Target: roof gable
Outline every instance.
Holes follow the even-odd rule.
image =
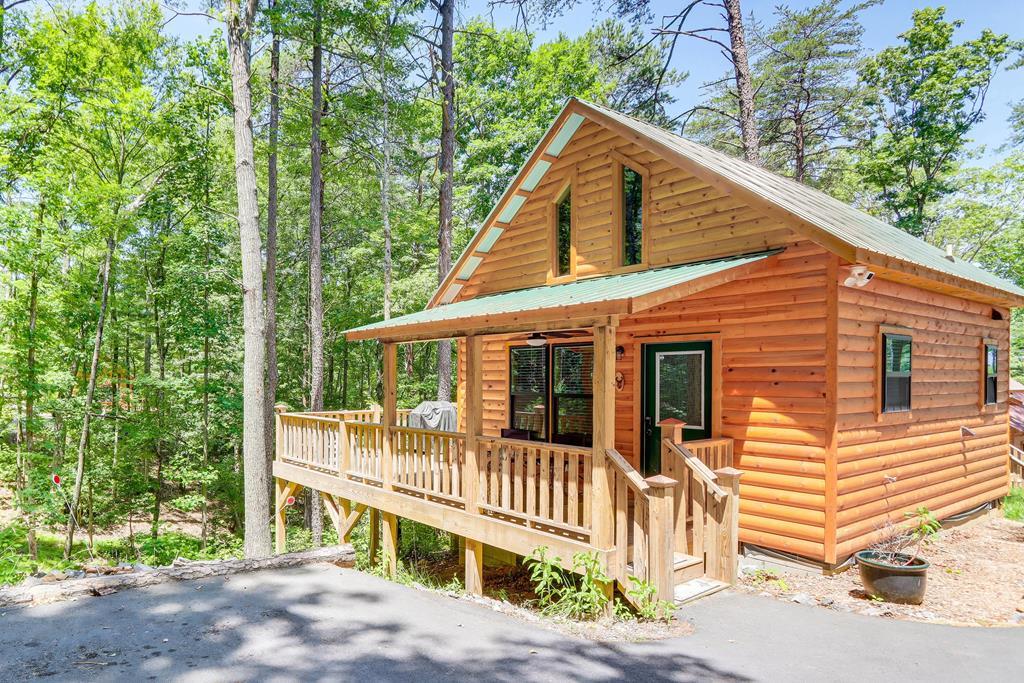
[[[966,261],[952,260],[941,250],[889,224],[817,190],[600,105],[571,99],[550,127],[430,301],[430,307],[454,300],[463,287],[456,280],[468,280],[507,230],[526,201],[527,194],[537,186],[585,121],[593,121],[651,152],[774,217],[785,221],[788,226],[851,262],[859,262],[922,281],[947,283],[956,292],[982,300],[1017,305],[1024,303],[1024,290]]]

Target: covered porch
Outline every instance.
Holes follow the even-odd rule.
[[[378,339],[383,345],[383,401],[379,410],[278,414],[276,476],[278,488],[278,543],[283,544],[283,501],[302,485],[320,491],[341,536],[346,535],[368,509],[374,531],[379,513],[383,529],[380,546],[392,571],[396,566],[397,517],[406,517],[465,538],[466,590],[482,592],[484,544],[523,556],[544,545],[570,568],[573,554],[593,551],[614,583],[627,590],[636,578],[654,585],[661,599],[673,599],[678,584],[702,577],[712,589],[733,583],[737,569],[739,489],[740,472],[732,467],[732,440],[722,437],[683,441],[683,424],[663,422],[659,472],[647,478],[616,449],[616,334],[621,316],[730,280],[765,257],[644,272],[645,278],[620,278],[613,295],[587,281],[543,288],[545,299],[516,292],[451,304],[349,332],[349,339]],[[586,340],[593,345],[588,444],[501,437],[484,426],[484,344],[486,340],[555,335]],[[397,410],[396,369],[397,345],[454,337],[460,341],[459,432],[445,432],[409,427],[402,411]],[[503,307],[502,296],[533,301],[529,306]]]

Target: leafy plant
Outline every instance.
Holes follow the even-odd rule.
[[[889,522],[883,529],[883,537],[869,548],[877,559],[895,566],[909,566],[920,553],[922,544],[941,529],[941,523],[927,507],[923,506],[905,513],[908,523],[901,527]]]
[[[1006,518],[1019,521],[1024,521],[1024,488],[1020,487],[1013,487],[1003,501],[1003,511]]]
[[[632,610],[616,600],[616,616],[621,618],[623,613],[620,609],[621,604],[631,616],[645,622],[654,621],[670,622],[673,618],[676,607],[674,602],[657,598],[657,588],[649,582],[630,576],[631,587],[626,591],[632,602]]]
[[[539,607],[544,614],[583,620],[594,619],[602,614],[609,602],[606,590],[611,581],[601,566],[596,553],[578,553],[573,556],[572,573],[562,569],[562,559],[556,556],[548,556],[548,548],[542,546],[535,549],[525,561],[528,566],[531,580],[538,598]]]

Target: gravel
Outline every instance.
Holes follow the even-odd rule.
[[[802,604],[815,604],[825,608],[880,617],[927,622],[987,626],[1024,626],[1024,524],[999,517],[994,514],[963,525],[942,531],[924,546],[921,554],[931,562],[925,599],[922,605],[897,605],[870,599],[863,590],[856,567],[833,576],[771,570],[749,572],[742,577],[739,589]]]

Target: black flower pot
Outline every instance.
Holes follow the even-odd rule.
[[[926,572],[930,565],[924,559],[904,554],[880,554],[871,550],[865,550],[855,554],[862,583],[868,595],[881,598],[887,602],[902,604],[922,604],[926,589]]]

